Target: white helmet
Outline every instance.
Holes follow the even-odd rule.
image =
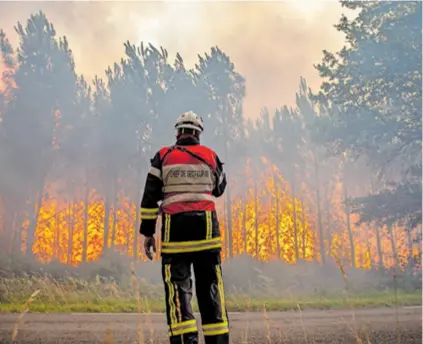
[[[175,126],[176,131],[177,130],[182,129],[192,129],[197,131],[202,134],[203,128],[203,122],[202,118],[198,115],[191,111],[188,112],[182,113],[177,119]]]

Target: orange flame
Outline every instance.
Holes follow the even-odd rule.
[[[317,213],[316,208],[306,187],[302,187],[300,192],[292,199],[290,187],[276,167],[263,157],[263,167],[256,177],[252,175],[251,160],[247,164],[248,185],[243,185],[243,193],[234,194],[238,186],[234,183],[229,184],[233,195],[229,208],[224,196],[218,200],[217,205],[224,248],[222,253],[224,259],[228,258],[230,241],[233,255],[245,253],[263,261],[267,261],[279,258],[290,264],[294,264],[297,258],[307,260],[321,260]],[[117,195],[118,200],[116,209],[110,208],[109,215],[105,220],[105,202],[95,190],[90,190],[88,200],[80,199],[64,202],[60,200],[43,198],[36,227],[33,252],[43,263],[55,259],[74,266],[83,261],[98,260],[104,248],[106,223],[109,229],[107,240],[108,247],[113,247],[133,257],[135,248],[137,260],[144,260],[136,220],[136,213],[139,209],[137,204],[130,202],[123,193]],[[349,232],[346,224],[346,216],[341,206],[342,196],[342,184],[338,182],[331,196],[331,221],[326,218],[323,222],[325,255],[329,257],[339,257],[350,264],[352,258]],[[376,230],[365,225],[355,226],[357,215],[351,215],[355,259],[357,267],[369,269],[373,264],[380,265],[377,243]],[[404,229],[394,228],[392,232],[394,236],[395,247],[393,247],[390,235],[386,229],[380,231],[380,244],[383,255],[383,265],[390,266],[394,265],[393,250],[396,249],[400,263],[406,266],[409,255],[409,247]],[[23,250],[25,243],[26,230],[30,220],[25,220],[22,225]],[[231,217],[231,241],[228,240],[228,221]],[[230,208],[230,218],[226,211]],[[418,255],[416,247],[413,254]]]

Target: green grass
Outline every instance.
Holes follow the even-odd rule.
[[[48,276],[29,276],[25,277],[6,278],[0,279],[0,312],[20,312],[25,308],[25,304],[34,291],[39,290],[39,292],[30,303],[29,311],[38,312],[163,312],[165,305],[163,285],[152,285],[142,279],[138,280],[133,275],[132,279],[127,279],[126,284],[118,284],[112,280],[99,280],[89,281],[68,277],[60,281]],[[298,306],[302,309],[328,309],[378,307],[395,307],[395,296],[393,290],[375,291],[364,293],[351,292],[347,295],[344,289],[322,295],[313,294],[299,295],[284,292],[283,288],[277,288],[270,285],[260,291],[251,291],[248,295],[232,289],[225,294],[228,311],[262,311],[265,304],[267,311],[297,310]],[[422,296],[421,291],[398,291],[398,306],[422,305]],[[193,303],[194,311],[199,310],[194,296]],[[138,301],[136,295],[140,296]]]
[[[292,296],[267,298],[261,297],[252,298],[247,296],[230,293],[226,295],[228,311],[262,311],[265,304],[267,311],[276,311],[297,310],[299,305],[302,309],[337,309],[348,308],[395,307],[394,292],[382,292],[369,295],[351,295],[347,298],[344,294],[322,297],[316,296]],[[129,295],[107,296],[101,296],[81,291],[63,293],[60,298],[53,298],[52,294],[46,295],[41,291],[29,307],[31,312],[118,312],[128,313],[135,312],[164,312],[164,297],[145,296],[141,297],[139,306],[135,297]],[[21,312],[30,293],[25,297],[12,296],[8,302],[0,302],[0,312]],[[398,293],[398,304],[401,306],[422,304],[422,297],[421,292]],[[199,310],[194,298],[193,302],[194,310]]]

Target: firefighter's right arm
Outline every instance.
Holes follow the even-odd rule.
[[[162,189],[163,185],[161,173],[161,164],[160,153],[158,152],[151,161],[151,166],[147,176],[143,195],[141,203],[141,215],[140,234],[149,237],[154,236],[157,219],[159,212],[158,202],[162,200]]]
[[[217,155],[216,156],[216,183],[212,193],[213,196],[218,197],[222,196],[225,190],[227,184],[226,175],[224,171],[223,170],[223,164]]]

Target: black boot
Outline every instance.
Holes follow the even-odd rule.
[[[223,334],[214,336],[205,336],[205,344],[229,344],[229,333],[225,333],[227,334]]]
[[[189,333],[181,335],[175,336],[170,337],[170,344],[198,344],[198,332],[194,333]]]

